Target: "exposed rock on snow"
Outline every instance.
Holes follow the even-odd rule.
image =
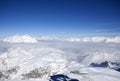
[[[24,74],[22,74],[23,78],[23,79],[36,78],[41,78],[45,76],[46,74],[47,77],[50,76],[50,71],[51,73],[50,68],[51,67],[38,67],[40,68],[36,68],[28,73]]]
[[[119,44],[111,43],[106,43],[108,44],[103,43],[103,41],[104,40],[100,40],[94,43],[95,42],[83,43],[75,42],[74,40],[71,42],[65,41],[59,42],[61,41],[54,41],[52,38],[51,41],[43,41],[39,43],[33,44],[27,44],[23,43],[17,44],[19,43],[13,43],[13,44],[0,41],[0,80],[13,81],[49,81],[51,76],[57,75],[59,74],[66,75],[72,79],[76,79],[80,81],[119,81],[120,79],[120,72],[118,72],[120,68],[120,46]],[[98,67],[89,67],[90,64],[92,64]],[[98,66],[104,65],[102,68]],[[109,68],[105,68],[108,66],[109,66]],[[86,39],[87,41],[90,39]],[[101,41],[102,43],[98,43]],[[96,40],[97,38],[93,39]],[[82,40],[83,39],[79,40],[82,41]]]
[[[65,75],[61,74],[59,74],[51,76],[49,81],[78,81],[80,80],[74,79],[72,79]]]
[[[100,63],[108,61],[106,62],[114,62],[119,63],[120,61],[120,54],[116,52],[116,53],[109,54],[109,53],[100,52],[100,54],[98,51],[97,53],[91,54],[84,59],[83,62],[84,63],[87,65],[90,65],[92,63],[96,63],[100,64]]]
[[[4,42],[17,43],[37,43],[38,42],[34,37],[30,37],[32,36],[25,34],[27,35],[17,35],[10,37],[4,38],[3,40]]]
[[[50,76],[50,75],[58,73],[63,71],[63,70],[66,66],[67,61],[63,55],[64,53],[61,51],[57,49],[44,47],[23,47],[25,46],[21,47],[16,46],[9,48],[5,53],[1,54],[0,55],[0,71],[1,71],[3,76],[7,76],[7,78],[5,77],[2,78],[7,79],[13,79],[20,78],[24,79],[31,78],[37,78],[37,77],[41,78]],[[17,69],[16,73],[13,74],[13,71],[12,73],[10,72],[8,73],[9,70],[16,67],[19,67],[19,69]]]
[[[92,54],[86,57],[83,61],[83,63],[87,65],[87,66],[98,67],[102,67],[109,68],[119,71],[120,65],[120,54],[118,53],[109,54],[105,53],[101,54],[95,53],[97,54]]]
[[[103,62],[99,63],[101,64],[93,63],[91,63],[90,66],[95,67],[105,67],[105,68],[109,67],[109,66],[107,61]]]

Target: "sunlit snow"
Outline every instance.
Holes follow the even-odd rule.
[[[75,38],[71,37],[71,38],[48,37],[33,37],[29,35],[17,35],[5,38],[4,38],[0,40],[0,80],[13,81],[23,81],[21,80],[28,81],[49,81],[50,77],[51,76],[57,74],[64,74],[70,77],[71,78],[77,79],[80,81],[119,81],[120,79],[120,72],[115,69],[120,69],[120,41],[119,36],[113,37],[93,37]],[[89,66],[93,63],[99,64],[106,61],[107,61],[108,65],[108,67],[97,67]]]
[[[4,38],[3,41],[13,43],[37,43],[38,42],[35,38],[30,36],[31,35],[25,34],[27,35],[17,35],[10,37]]]

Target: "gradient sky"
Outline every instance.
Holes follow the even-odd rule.
[[[100,35],[104,36],[109,35],[109,36],[120,35],[120,0],[0,0],[0,36],[5,36],[17,34],[29,34],[37,36],[42,35],[62,36],[89,36]]]

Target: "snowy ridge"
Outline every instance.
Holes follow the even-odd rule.
[[[85,37],[81,38],[75,37],[68,37],[64,38],[58,37],[45,36],[39,37],[33,37],[27,34],[23,35],[16,35],[9,37],[3,39],[4,42],[17,43],[37,43],[39,41],[59,41],[74,42],[88,42],[101,43],[101,42],[104,43],[120,43],[120,36],[110,37],[101,37],[97,36],[93,37]]]
[[[120,53],[119,52],[113,53],[109,54],[111,53],[100,52],[96,52],[98,53],[91,54],[84,59],[83,62],[84,64],[89,65],[92,63],[98,63],[99,64],[106,61],[111,62],[120,63]]]
[[[110,37],[102,37],[97,36],[93,37],[84,37],[80,40],[83,42],[93,42],[98,43],[96,42],[100,43],[98,42],[107,43],[120,43],[120,36]]]
[[[30,75],[30,72],[34,70],[40,71],[41,73],[42,74],[38,77],[44,78],[42,77],[47,77],[55,73],[59,73],[62,72],[65,67],[67,62],[65,58],[64,57],[63,55],[62,57],[63,52],[57,49],[51,48],[42,48],[26,47],[28,48],[21,47],[17,47],[16,46],[9,48],[8,51],[1,55],[0,56],[0,70],[3,71],[8,71],[13,69],[17,69],[15,73],[14,72],[9,74],[8,80],[9,79],[18,79],[16,78],[26,79],[31,77],[31,78],[33,77],[34,79],[34,76]],[[28,75],[29,73],[29,77]]]
[[[12,43],[0,42],[0,80],[13,81],[22,81],[22,79],[24,79],[23,81],[49,81],[50,76],[58,74],[63,74],[73,79],[76,79],[80,81],[119,81],[120,72],[116,70],[116,69],[120,68],[120,46],[117,41],[117,43],[104,43],[107,42],[103,40],[104,38],[95,37],[91,40],[93,40],[96,42],[91,42],[90,43],[91,39],[90,37],[84,39],[84,40],[88,42],[82,42],[83,39],[77,38],[61,38],[63,39],[58,38],[42,37],[41,40],[52,40],[50,41],[42,41],[41,43],[40,39],[36,38],[34,39],[36,39],[38,43]],[[88,66],[92,63],[96,63],[99,64],[106,61],[109,63],[110,68],[104,67],[94,67]],[[112,42],[120,37],[113,37],[113,39],[108,42]]]
[[[75,37],[63,38],[53,37],[47,36],[44,36],[36,38],[39,40],[51,40],[55,41],[53,40],[61,41],[74,42],[91,42],[100,43],[98,42],[107,43],[120,43],[120,36],[110,37],[101,37],[97,36],[93,37],[87,37],[79,38]]]
[[[30,36],[31,35],[26,34],[24,35],[17,35],[10,37],[4,38],[3,40],[4,42],[17,43],[37,43],[38,42],[35,38]]]

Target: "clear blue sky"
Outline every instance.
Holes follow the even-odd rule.
[[[80,36],[99,35],[120,35],[120,0],[0,0],[0,36],[4,36],[18,34],[29,34],[37,36],[41,35],[66,36]]]

